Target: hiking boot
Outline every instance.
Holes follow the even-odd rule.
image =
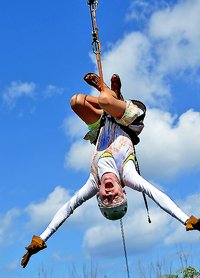
[[[121,81],[119,75],[115,74],[113,74],[111,78],[111,91],[112,89],[115,93],[118,100],[119,99],[123,100],[123,97],[121,93]],[[87,73],[84,77],[84,79],[87,83],[95,88],[100,92],[101,90],[100,78],[97,74],[93,73]],[[109,88],[105,83],[104,84],[104,88]]]
[[[113,74],[111,78],[111,90],[113,90],[116,94],[117,98],[123,100],[123,97],[121,93],[121,82],[120,78],[118,74]]]
[[[97,74],[93,73],[87,73],[84,77],[84,79],[89,85],[94,87],[95,88],[100,92],[101,90],[100,78]],[[104,82],[104,87],[107,88],[105,87],[109,88],[108,87]]]
[[[192,215],[186,222],[186,231],[195,230],[196,230],[200,231],[200,219],[198,219]]]
[[[31,244],[27,247],[24,248],[27,250],[27,253],[23,255],[22,262],[21,260],[21,265],[24,269],[28,263],[31,256],[36,253],[46,248],[47,248],[47,246],[45,242],[39,237],[34,235],[32,239]]]

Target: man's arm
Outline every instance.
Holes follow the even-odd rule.
[[[40,251],[47,247],[46,243],[45,243],[56,231],[73,212],[76,208],[80,206],[81,204],[94,196],[98,192],[98,188],[93,176],[94,175],[90,175],[89,179],[83,187],[68,201],[61,207],[55,215],[50,223],[43,233],[39,236],[34,235],[31,242],[29,246],[26,247],[27,252],[24,254],[21,262],[21,266],[24,268],[26,267],[32,255],[35,254]]]
[[[77,208],[81,205],[86,201],[94,196],[95,196],[98,191],[98,188],[92,174],[90,174],[90,176],[88,180],[84,186],[67,202],[61,207],[55,215],[50,223],[47,228],[40,236],[45,242],[64,222],[74,211]]]

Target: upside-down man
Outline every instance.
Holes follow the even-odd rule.
[[[95,149],[91,163],[91,170],[89,178],[83,187],[67,202],[59,209],[46,229],[38,236],[33,236],[32,241],[27,248],[27,252],[23,257],[21,263],[22,267],[26,267],[29,260],[32,255],[47,247],[46,242],[73,212],[78,207],[84,202],[95,196],[97,197],[97,202],[102,214],[109,220],[116,220],[122,218],[125,214],[127,210],[127,198],[124,188],[127,186],[148,196],[159,206],[166,212],[186,226],[186,230],[200,230],[200,219],[193,216],[189,216],[182,211],[169,197],[140,176],[137,169],[134,147],[139,141],[138,135],[143,130],[143,121],[146,109],[143,103],[138,101],[124,100],[121,94],[121,82],[119,76],[114,74],[111,79],[111,90],[105,83],[103,90],[101,90],[99,77],[95,74],[89,73],[84,78],[87,83],[95,88],[100,92],[98,97],[80,94],[74,95],[71,99],[71,106],[74,112],[88,125],[89,131],[85,138],[90,140],[90,142],[95,144]]]

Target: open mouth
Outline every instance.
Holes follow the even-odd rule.
[[[110,191],[114,189],[114,186],[112,182],[109,181],[105,183],[105,191]]]

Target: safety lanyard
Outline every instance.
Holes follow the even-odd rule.
[[[101,47],[99,39],[97,23],[96,16],[96,11],[98,7],[98,1],[96,0],[89,0],[88,3],[90,10],[91,19],[92,25],[92,45],[93,51],[96,56],[96,58],[98,69],[100,80],[100,85],[102,91],[104,89],[103,74],[101,58]]]

